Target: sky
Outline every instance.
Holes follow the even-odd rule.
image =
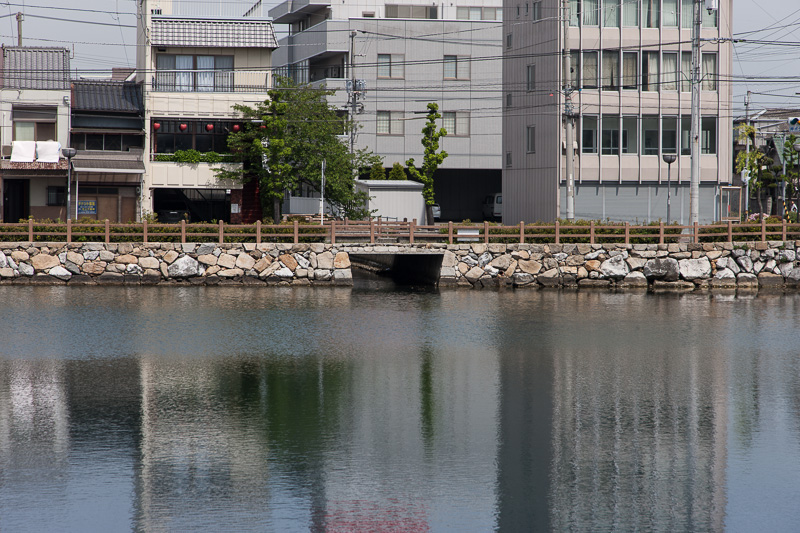
[[[81,0],[77,2],[65,2],[61,0],[0,0],[0,26],[0,41],[8,45],[17,45],[17,24],[14,14],[21,11],[26,15],[23,24],[23,44],[27,46],[63,46],[74,50],[72,66],[80,76],[105,76],[112,66],[135,66],[136,19],[135,14],[137,0]],[[733,32],[736,39],[767,40],[784,45],[747,42],[736,42],[733,68],[734,82],[733,98],[734,110],[742,110],[746,92],[752,90],[751,109],[756,110],[766,107],[800,107],[800,73],[800,2],[796,0],[734,0]],[[221,0],[224,4],[235,9],[253,0]],[[746,75],[761,78],[773,77],[778,78],[762,82],[743,79]],[[268,8],[276,5],[281,0],[264,0]],[[785,43],[798,43],[794,47]]]

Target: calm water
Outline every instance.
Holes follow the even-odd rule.
[[[380,289],[112,288],[0,287],[0,531],[614,531],[797,531],[800,525],[800,296],[659,295],[528,291],[415,293]]]

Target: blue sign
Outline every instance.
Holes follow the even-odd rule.
[[[97,200],[79,200],[77,205],[78,211],[78,215],[97,215]]]

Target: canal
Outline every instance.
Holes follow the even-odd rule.
[[[800,295],[668,294],[524,291],[416,291],[395,289],[380,281],[360,282],[355,288],[131,287],[71,287],[0,286],[0,531],[632,531],[794,531],[800,519],[800,346]]]

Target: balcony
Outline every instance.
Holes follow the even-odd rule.
[[[200,92],[233,93],[265,93],[271,85],[270,73],[266,71],[248,71],[214,70],[206,69],[202,70],[158,70],[152,81],[152,91],[157,92],[186,92],[195,93]]]
[[[214,2],[197,2],[197,0],[171,0],[168,2],[164,2],[154,9],[153,15],[189,18],[234,19],[245,17],[259,18],[264,16],[264,9],[260,0],[233,0]]]
[[[272,17],[274,23],[279,24],[290,24],[304,18],[309,15],[328,8],[332,5],[329,0],[287,0],[269,11],[269,16]]]

